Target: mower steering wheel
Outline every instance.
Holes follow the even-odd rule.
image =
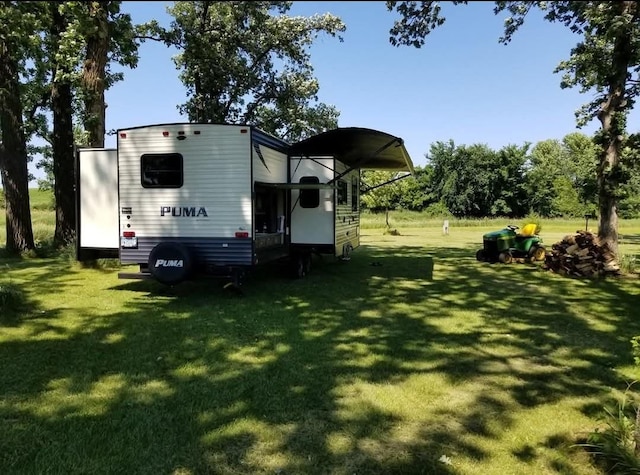
[[[508,224],[507,229],[514,231],[520,228],[516,225],[509,225]]]

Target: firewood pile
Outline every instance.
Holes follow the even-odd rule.
[[[577,235],[566,235],[561,242],[553,244],[551,252],[547,252],[543,267],[559,274],[577,277],[596,277],[610,275],[619,275],[620,267],[616,260],[615,255],[606,243],[600,243],[597,236],[587,231],[577,231]]]

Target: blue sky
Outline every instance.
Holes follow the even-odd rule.
[[[374,128],[402,137],[415,165],[424,165],[431,143],[452,139],[457,144],[484,143],[496,149],[506,145],[560,138],[577,130],[574,112],[591,97],[574,89],[560,89],[560,75],[552,72],[560,61],[567,58],[578,38],[561,25],[545,22],[537,11],[531,16],[509,45],[499,44],[504,16],[495,16],[492,10],[493,2],[472,2],[466,6],[442,5],[447,21],[427,38],[427,44],[421,48],[390,46],[388,32],[397,16],[387,10],[384,2],[295,2],[290,14],[307,16],[331,11],[347,24],[343,42],[327,36],[320,37],[311,49],[311,60],[320,85],[319,101],[336,106],[341,112],[338,125]],[[155,42],[146,42],[140,49],[140,60],[137,69],[124,71],[126,78],[107,92],[107,130],[147,124],[184,121],[176,106],[185,101],[185,91],[171,58],[175,51]],[[122,10],[131,14],[133,21],[139,23],[154,19],[167,26],[171,20],[165,8],[172,2],[123,2]],[[629,129],[637,131],[640,120],[634,111],[629,119]],[[591,135],[600,125],[595,121],[580,131]],[[106,146],[115,146],[115,137],[108,137]]]

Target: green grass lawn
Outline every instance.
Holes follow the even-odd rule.
[[[0,318],[0,473],[287,474],[601,474],[578,444],[596,427],[602,427],[602,406],[614,401],[640,373],[634,364],[629,340],[640,333],[640,280],[635,278],[596,280],[569,279],[527,264],[490,264],[477,262],[474,256],[484,233],[505,226],[500,220],[465,226],[452,222],[449,236],[442,236],[439,220],[425,221],[415,227],[393,220],[391,224],[401,235],[386,235],[371,219],[350,262],[316,259],[311,274],[302,280],[289,280],[276,265],[260,269],[246,282],[244,298],[225,293],[217,281],[190,282],[171,288],[153,282],[118,280],[116,270],[85,269],[64,258],[0,260],[0,282],[24,289],[27,312],[19,318]],[[542,236],[547,246],[584,227],[584,222],[543,222]],[[621,222],[622,253],[640,255],[640,223]],[[430,256],[435,263],[432,280],[427,269]]]

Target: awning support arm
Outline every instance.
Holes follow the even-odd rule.
[[[365,194],[373,190],[378,188],[406,178],[411,176],[411,174],[407,173],[407,174],[397,177],[396,177],[381,184],[365,188],[363,191],[361,188],[361,194]]]

